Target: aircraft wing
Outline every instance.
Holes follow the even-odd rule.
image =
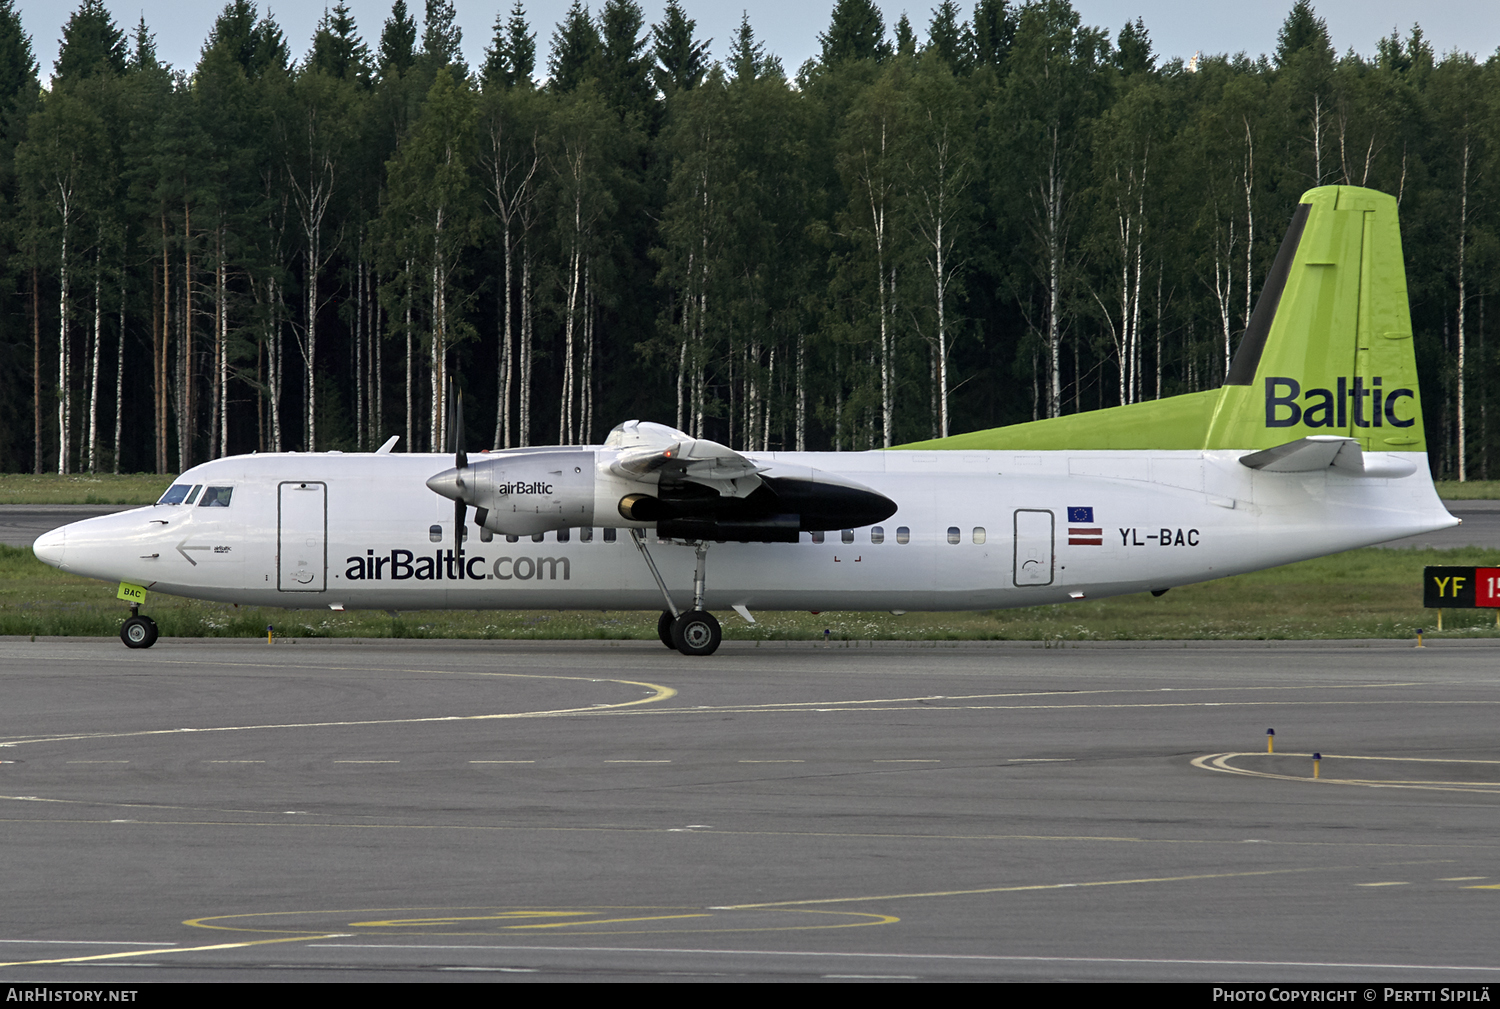
[[[672,482],[688,482],[711,488],[723,497],[746,498],[763,484],[759,474],[767,469],[724,445],[707,439],[695,439],[680,431],[647,422],[630,422],[629,437],[619,440],[635,443],[621,446],[621,452],[608,468],[616,475],[628,479],[639,480],[654,474],[660,479]]]

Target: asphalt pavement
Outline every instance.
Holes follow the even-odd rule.
[[[1455,983],[1500,979],[1493,925],[1500,899],[1500,760],[1494,730],[1500,697],[1500,642],[1139,643],[1060,648],[1026,644],[832,646],[728,644],[712,659],[688,659],[650,643],[164,641],[132,653],[112,639],[0,640],[0,812],[4,841],[0,979],[19,983],[283,980],[1125,980]]]

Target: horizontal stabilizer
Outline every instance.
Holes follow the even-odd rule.
[[[1302,473],[1334,469],[1345,475],[1378,478],[1397,478],[1406,476],[1415,471],[1415,464],[1405,459],[1385,457],[1376,458],[1365,456],[1357,439],[1338,436],[1314,435],[1241,457],[1239,461],[1247,467],[1265,472]]]

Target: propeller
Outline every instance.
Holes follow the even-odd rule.
[[[464,417],[462,393],[455,376],[449,378],[450,391],[448,402],[450,446],[455,453],[456,482],[460,495],[454,498],[455,510],[455,557],[462,559],[467,506],[462,494],[465,489],[464,472],[469,466],[465,445]]]

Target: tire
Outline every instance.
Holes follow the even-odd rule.
[[[152,647],[159,637],[159,631],[155,622],[148,617],[134,616],[125,621],[120,630],[120,636],[122,641],[127,647],[135,649]]]
[[[706,656],[715,653],[722,640],[722,632],[718,621],[707,611],[691,611],[681,615],[672,625],[672,637],[675,645],[682,654],[690,656]]]
[[[665,610],[661,613],[658,623],[658,635],[663,645],[670,649],[676,649],[677,645],[673,642],[672,630],[675,619],[670,611]]]

